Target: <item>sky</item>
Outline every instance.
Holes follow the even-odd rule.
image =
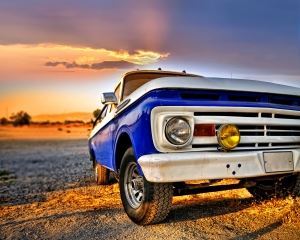
[[[156,69],[160,67],[165,70],[179,70],[211,77],[228,77],[263,80],[300,87],[300,0],[294,0],[179,0],[138,0],[87,0],[83,1],[69,0],[0,0],[0,116],[8,116],[12,113],[23,109],[32,115],[74,112],[90,112],[100,106],[99,97],[102,91],[112,91],[114,86],[127,71],[137,69]]]

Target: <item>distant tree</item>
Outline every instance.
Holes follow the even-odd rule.
[[[68,125],[66,124],[84,124],[84,121],[80,120],[65,120],[64,123],[64,124]]]
[[[11,120],[14,126],[17,126],[30,125],[31,121],[31,117],[27,112],[21,111],[16,114],[12,114],[10,117]]]
[[[95,119],[98,117],[101,111],[101,109],[95,109],[97,110],[93,111],[93,115]]]
[[[0,125],[7,125],[9,122],[10,121],[6,118],[4,117],[0,119]]]

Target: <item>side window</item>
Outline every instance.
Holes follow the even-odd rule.
[[[114,104],[109,104],[108,106],[107,104],[107,109],[106,114],[107,116],[110,112],[111,114],[112,109],[112,105]],[[104,117],[105,117],[105,116],[104,115]]]
[[[108,111],[108,105],[106,105],[101,111],[99,115],[94,122],[93,127],[95,127],[95,125],[101,122],[106,115]]]
[[[105,117],[108,111],[108,105],[106,105],[103,110],[101,114],[100,115],[100,121]]]
[[[119,83],[115,90],[115,94],[118,100],[119,101],[121,97],[121,83]]]

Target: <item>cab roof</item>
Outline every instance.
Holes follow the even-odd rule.
[[[136,77],[138,75],[150,74],[154,74],[170,76],[182,76],[187,77],[185,76],[196,77],[201,77],[203,76],[192,74],[186,73],[185,71],[179,72],[175,71],[171,71],[155,70],[134,70],[136,71],[131,71],[126,73],[123,78],[124,80],[131,77]]]

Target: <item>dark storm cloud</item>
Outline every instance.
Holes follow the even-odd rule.
[[[75,62],[47,62],[46,61],[45,66],[52,67],[63,66],[68,69],[76,68],[87,69],[101,70],[106,69],[123,69],[130,68],[135,66],[135,64],[122,60],[120,61],[105,61],[97,63],[89,64],[78,64]]]
[[[122,60],[120,61],[105,61],[98,63],[91,64],[90,67],[92,69],[99,69],[97,70],[106,69],[117,68],[119,69],[130,68],[135,66],[135,64]]]

